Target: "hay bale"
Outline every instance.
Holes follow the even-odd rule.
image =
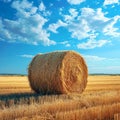
[[[81,55],[73,51],[61,51],[59,52],[55,52],[44,54],[39,54],[35,56],[29,66],[28,73],[29,82],[31,87],[35,92],[43,94],[59,94],[64,93],[77,92],[81,93],[85,88],[87,83],[87,78],[88,74],[87,67],[83,58]]]

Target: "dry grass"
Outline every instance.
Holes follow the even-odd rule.
[[[30,88],[27,76],[19,77],[21,76],[0,76],[0,94],[14,93],[18,93],[31,92],[31,88]],[[89,92],[92,91],[92,92],[100,90],[100,91],[103,90],[115,90],[120,89],[120,76],[108,76],[110,75],[106,76],[108,75],[104,76],[99,75],[95,76],[89,76],[88,79],[87,88],[86,86],[85,92]]]
[[[29,120],[27,119],[34,120],[113,120],[114,118],[114,114],[120,113],[120,76],[89,76],[88,79],[88,85],[84,93],[82,94],[77,94],[59,95],[55,95],[43,96],[38,94],[34,94],[30,89],[27,77],[5,77],[1,76],[0,79],[0,120],[14,120],[12,119],[21,120]],[[13,93],[15,94],[10,94]]]
[[[105,75],[105,76],[98,75],[96,76],[90,76],[88,77],[88,81],[86,91],[91,91],[106,90],[115,90],[120,89],[120,76],[116,75],[116,76]]]
[[[26,92],[30,92],[31,90],[29,86],[28,80],[26,76],[21,77],[23,76],[0,76],[0,94],[15,93]]]

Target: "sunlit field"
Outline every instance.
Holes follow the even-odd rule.
[[[0,94],[14,93],[29,92],[32,90],[30,89],[28,80],[26,76],[0,76]]]
[[[0,76],[0,120],[30,120],[28,119],[35,120],[120,120],[120,76],[118,75],[91,75],[88,77],[88,81],[87,86],[85,90],[82,94],[76,93],[77,94],[57,95],[43,95],[34,93],[29,86],[29,84],[27,76]]]

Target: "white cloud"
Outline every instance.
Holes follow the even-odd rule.
[[[72,35],[71,33],[72,38],[77,38],[79,40],[89,37],[89,33],[91,30],[89,26],[88,25],[87,21],[83,19],[82,20],[81,18],[80,23],[75,22],[77,23],[73,22],[71,22],[68,26],[68,31],[72,33]]]
[[[89,36],[88,32],[90,32],[90,26],[89,28],[88,23],[85,19],[81,18],[78,18],[81,16],[78,16],[78,12],[80,12],[75,9],[71,8],[69,10],[69,14],[65,15],[63,15],[65,23],[67,23],[67,28],[70,33],[71,31],[71,37],[73,38],[77,38],[79,40],[86,38]]]
[[[102,61],[108,59],[106,58],[97,56],[91,55],[83,55],[87,62],[88,61]]]
[[[5,19],[0,20],[1,27],[0,32],[0,39],[4,40],[8,40],[10,42],[23,42],[31,44],[36,45],[40,43],[41,43],[46,46],[52,45],[56,44],[56,42],[52,40],[49,39],[50,35],[46,29],[44,27],[45,23],[48,21],[45,17],[41,15],[37,12],[38,8],[34,6],[32,6],[34,5],[26,0],[22,0],[24,1],[14,1],[12,5],[13,8],[17,10],[17,12],[16,14],[18,19],[15,20]]]
[[[89,64],[91,64],[91,66],[95,66],[90,63],[93,63],[98,62],[98,61],[105,64],[108,62],[107,66],[108,65],[112,65],[115,64],[113,65],[118,65],[120,62],[119,63],[120,59],[120,58],[110,58],[102,57],[95,55],[90,55],[82,54],[82,55],[88,63]],[[113,64],[111,64],[112,62]]]
[[[105,17],[105,13],[104,12],[103,13],[101,8],[99,8],[95,10],[91,8],[82,8],[81,11],[71,8],[69,10],[69,14],[65,15],[63,15],[63,17],[66,24],[67,22],[67,28],[70,33],[71,31],[71,37],[74,38],[78,38],[76,39],[81,40],[87,38],[91,37],[90,36],[89,33],[93,32],[91,31],[102,32],[104,28],[104,27],[113,21],[109,18]],[[81,14],[78,13],[82,12],[81,13]]]
[[[70,47],[72,45],[68,43],[69,44],[64,45],[67,47]]]
[[[89,40],[86,42],[84,42],[77,45],[78,49],[92,49],[97,47],[101,47],[110,42],[111,41],[105,40],[97,40],[99,41],[93,40]]]
[[[67,0],[68,2],[69,3],[75,5],[79,4],[85,1],[86,0]]]
[[[65,41],[58,43],[66,46],[64,47],[70,47],[72,45],[68,42],[70,41]]]
[[[39,10],[41,11],[45,11],[46,8],[44,4],[43,3],[42,1],[39,6]]]
[[[69,42],[67,41],[62,41],[64,42],[60,42],[60,44],[67,44]]]
[[[66,27],[71,34],[71,37],[83,41],[81,40],[87,39],[87,42],[82,42],[76,46],[78,47],[76,48],[87,49],[92,49],[97,47],[101,47],[111,42],[109,40],[105,40],[104,37],[105,36],[111,36],[116,37],[120,36],[119,29],[120,28],[115,28],[114,26],[118,21],[120,18],[119,16],[116,16],[112,18],[105,17],[106,13],[102,11],[102,8],[93,9],[91,8],[82,8],[81,11],[77,10],[78,9],[71,9],[73,8],[69,9],[69,14],[63,16],[65,23],[67,23],[67,27]],[[102,40],[97,40],[95,39],[99,34],[103,34],[103,38],[100,39]],[[95,37],[91,39],[91,33],[93,32],[97,33]],[[81,15],[80,13],[81,12]]]
[[[62,13],[64,9],[64,7],[61,7],[59,10],[59,15],[62,15]]]
[[[96,12],[96,16],[95,13],[93,19],[95,20],[99,20],[105,22],[109,20],[109,18],[105,17],[105,13],[103,13],[101,8],[98,8]]]
[[[99,8],[95,10],[91,8],[82,8],[81,11],[81,16],[79,16],[79,21],[81,19],[85,19],[87,22],[89,26],[92,30],[101,31],[104,27],[105,26],[110,23],[110,18],[105,17],[105,13],[103,13],[101,8]]]
[[[38,8],[38,9],[40,13],[41,14],[46,17],[46,16],[50,16],[51,14],[51,12],[46,10],[46,7],[43,2],[41,2]]]
[[[104,3],[104,5],[108,5],[115,4],[119,4],[119,0],[105,0]]]
[[[70,15],[71,13],[72,18],[74,18],[78,16],[78,11],[76,9],[70,8],[69,11]]]
[[[95,10],[91,8],[82,8],[81,11],[75,10],[77,9],[70,8],[69,10],[69,14],[65,15],[63,15],[64,20],[67,25],[65,26],[71,34],[72,39],[73,38],[77,38],[79,40],[83,40],[87,38],[87,42],[83,42],[77,45],[77,48],[82,49],[92,49],[97,47],[101,47],[108,43],[110,43],[110,41],[102,39],[101,40],[97,40],[95,39],[98,35],[98,33],[102,33],[105,27],[110,24],[113,20],[113,19],[106,17],[105,18],[105,14],[104,11],[103,13],[101,8],[99,8]],[[91,33],[93,33],[95,32],[97,34],[91,35]],[[81,14],[78,13],[82,12],[81,13]]]
[[[120,32],[118,30],[120,29],[113,26],[118,22],[118,21],[120,18],[120,16],[115,16],[112,22],[106,26],[105,27],[103,30],[103,32],[106,36],[107,35],[115,37],[120,37]]]
[[[70,8],[69,11],[69,15],[62,15],[64,16],[64,20],[68,23],[72,21],[74,21],[74,20],[78,15],[78,11],[76,9]]]
[[[57,29],[61,27],[63,27],[67,26],[67,24],[60,20],[58,20],[57,23],[50,24],[48,28],[48,30],[53,32],[54,33],[58,33]]]
[[[20,17],[27,17],[31,15],[31,11],[34,7],[32,5],[32,3],[31,3],[26,0],[22,0],[21,2],[19,1],[15,1],[12,3],[12,7],[17,10],[17,16]]]
[[[22,56],[20,57],[29,58],[33,58],[34,56],[35,55],[24,54],[19,56]]]

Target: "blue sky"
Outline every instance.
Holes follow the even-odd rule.
[[[28,66],[33,57],[34,56],[39,53],[43,54],[44,53],[60,50],[73,50],[80,53],[85,59],[90,73],[120,73],[120,12],[120,1],[118,0],[57,0],[0,0],[0,73],[9,73],[26,74]]]

